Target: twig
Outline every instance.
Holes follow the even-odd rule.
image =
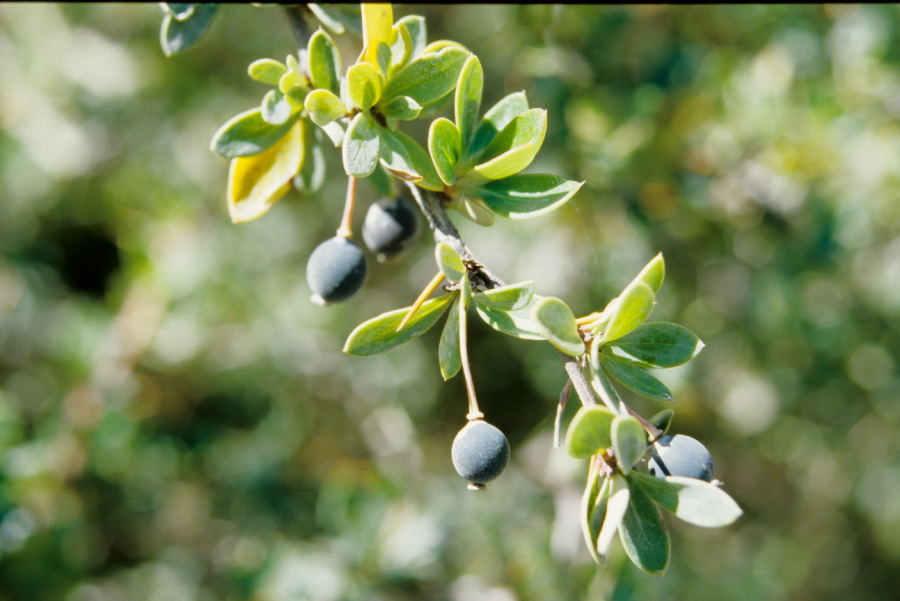
[[[491,272],[479,262],[461,238],[458,231],[450,220],[441,203],[438,193],[420,189],[414,183],[406,182],[414,199],[425,216],[429,226],[433,232],[436,242],[444,242],[451,246],[460,256],[467,265],[477,265],[476,269],[482,276],[488,288],[504,286],[504,282]],[[564,368],[583,406],[596,405],[596,401],[590,385],[585,377],[577,359],[560,353]]]

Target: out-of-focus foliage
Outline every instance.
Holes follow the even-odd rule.
[[[332,176],[315,200],[292,193],[258,222],[234,226],[225,207],[226,166],[206,148],[220,122],[259,102],[260,87],[245,76],[246,65],[261,56],[282,56],[294,48],[286,16],[279,7],[222,6],[206,36],[187,52],[166,60],[159,49],[160,9],[155,5],[4,5],[0,6],[0,595],[0,599],[91,601],[146,599],[484,600],[605,599],[892,599],[900,588],[900,13],[897,6],[395,6],[395,15],[425,14],[431,39],[453,38],[479,54],[484,70],[485,106],[520,88],[548,113],[547,139],[530,172],[557,172],[587,184],[554,214],[528,221],[501,220],[491,229],[460,222],[461,232],[481,259],[507,281],[534,280],[536,293],[564,297],[579,315],[603,305],[659,250],[667,257],[667,278],[651,320],[685,323],[708,345],[692,365],[658,372],[676,398],[673,429],[702,439],[745,516],[728,529],[703,530],[671,520],[673,559],[664,578],[635,573],[616,546],[608,568],[598,570],[583,547],[578,523],[583,464],[551,446],[554,406],[565,377],[552,348],[503,336],[472,319],[470,353],[482,408],[510,439],[513,459],[505,474],[482,493],[468,493],[449,462],[450,441],[466,419],[463,381],[440,382],[436,330],[383,356],[359,359],[340,352],[354,323],[410,301],[435,269],[428,236],[397,261],[377,265],[354,301],[325,310],[309,303],[302,266],[312,249],[338,226],[345,181]],[[651,416],[662,404],[634,398],[634,405]]]

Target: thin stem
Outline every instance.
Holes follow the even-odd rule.
[[[466,306],[465,291],[461,291],[459,301],[460,305],[459,310],[459,319],[460,355],[461,363],[467,391],[469,408],[467,418],[470,421],[481,419],[485,416],[479,409],[472,375],[468,356]]]
[[[437,288],[443,280],[445,275],[440,270],[425,287],[419,295],[395,331],[398,332],[404,328],[415,313],[425,301]]]
[[[651,443],[655,442],[664,435],[664,432],[655,426],[635,411],[626,406],[625,407],[629,414],[637,420],[644,428],[650,436],[650,441]]]
[[[564,365],[564,368],[575,389],[578,396],[583,406],[593,406],[597,404],[595,396],[588,381],[585,377],[578,360],[562,353],[559,353]]]
[[[344,210],[341,222],[337,232],[337,236],[348,239],[352,238],[352,223],[355,206],[356,196],[356,188],[357,178],[349,176]]]

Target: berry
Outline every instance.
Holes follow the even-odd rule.
[[[312,301],[323,304],[342,301],[352,296],[362,285],[366,275],[366,261],[362,250],[350,240],[338,235],[323,242],[315,248],[308,261],[306,270],[307,282],[313,293]]]
[[[482,420],[478,420],[470,422],[460,430],[453,441],[451,453],[452,461],[456,470],[461,477],[471,482],[470,488],[480,489],[489,481],[499,476],[508,464],[510,452],[509,444],[503,432],[494,426]]]
[[[371,251],[380,255],[380,260],[394,256],[406,248],[413,240],[418,230],[418,219],[415,209],[409,201],[402,197],[398,197],[392,199],[384,198],[369,207],[362,229],[362,236],[366,245]]]
[[[713,461],[711,455],[704,445],[697,440],[689,436],[679,434],[674,436],[664,436],[654,444],[653,453],[648,466],[651,474],[661,478],[668,475],[695,478],[711,482],[713,475]]]

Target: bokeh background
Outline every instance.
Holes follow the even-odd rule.
[[[550,113],[547,141],[533,168],[588,182],[572,202],[549,216],[485,228],[460,222],[461,231],[479,257],[507,281],[534,279],[539,293],[564,297],[580,315],[603,306],[656,251],[664,251],[669,272],[653,318],[683,323],[701,335],[708,347],[690,366],[661,373],[677,395],[674,429],[701,438],[713,452],[719,476],[746,512],[733,528],[705,530],[669,519],[674,555],[664,578],[642,575],[628,564],[618,544],[608,567],[596,568],[584,548],[576,517],[585,466],[551,447],[552,418],[564,375],[550,346],[510,339],[474,322],[471,345],[474,375],[487,417],[507,432],[514,452],[510,469],[482,493],[470,494],[451,468],[448,448],[467,411],[462,380],[442,384],[437,365],[438,329],[384,356],[357,359],[340,353],[344,337],[363,319],[409,303],[434,271],[428,236],[393,264],[371,263],[368,284],[354,300],[325,310],[309,303],[303,268],[312,248],[337,228],[345,183],[333,153],[327,187],[314,199],[293,192],[261,220],[235,227],[224,206],[227,162],[206,149],[219,123],[259,102],[265,88],[245,77],[246,64],[263,55],[281,59],[295,47],[284,11],[274,6],[224,6],[203,41],[184,55],[164,59],[157,38],[162,12],[157,5],[2,4],[0,19],[0,599],[40,601],[194,600],[444,600],[451,601],[896,599],[900,585],[900,11],[896,5],[626,7],[481,5],[397,5],[394,14],[425,14],[432,39],[455,38],[480,56],[486,72],[486,104],[520,88]],[[358,40],[348,35],[340,42],[346,61],[358,51]],[[663,407],[634,398],[645,415]]]

